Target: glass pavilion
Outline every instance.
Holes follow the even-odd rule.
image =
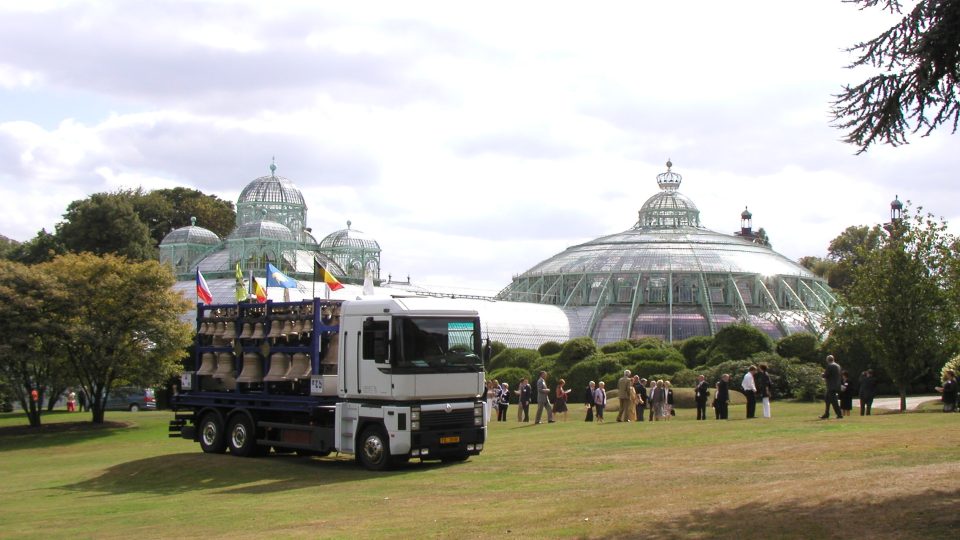
[[[519,275],[497,297],[502,300],[551,305],[560,308],[569,318],[571,337],[590,336],[601,344],[628,338],[655,336],[671,341],[702,335],[713,335],[724,326],[740,322],[748,323],[776,339],[800,331],[820,332],[823,317],[835,299],[825,281],[793,261],[754,241],[750,211],[743,211],[740,234],[727,235],[701,227],[697,205],[678,191],[682,179],[667,161],[667,171],[656,176],[660,191],[642,204],[637,221],[630,229],[568,248]]]

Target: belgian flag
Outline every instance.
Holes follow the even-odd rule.
[[[343,288],[343,285],[328,271],[324,268],[316,258],[314,258],[314,281],[317,281],[318,276],[328,287],[332,292]]]

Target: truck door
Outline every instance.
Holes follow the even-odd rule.
[[[391,384],[390,363],[391,348],[390,344],[391,328],[391,316],[370,316],[365,318],[361,326],[361,353],[357,369],[358,377],[358,392],[364,397],[389,396]]]

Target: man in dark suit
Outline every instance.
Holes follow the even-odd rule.
[[[634,376],[634,386],[639,400],[636,406],[637,420],[640,422],[644,421],[644,416],[647,403],[646,379],[641,378],[638,376]]]
[[[826,356],[826,367],[821,376],[826,381],[826,390],[824,398],[825,404],[825,413],[819,418],[828,420],[831,406],[832,406],[837,419],[843,418],[838,399],[838,394],[840,390],[842,381],[842,371],[840,366],[836,363],[833,355]]]
[[[709,387],[705,380],[705,376],[700,374],[697,378],[697,382],[695,386],[695,399],[697,411],[697,420],[706,420],[706,406],[709,394]]]
[[[730,374],[723,374],[720,381],[718,382],[716,404],[719,415],[719,419],[728,419],[729,392],[729,384]]]
[[[595,402],[594,404],[596,386],[594,381],[589,381],[588,385],[585,389],[584,397],[584,401],[586,409],[586,413],[585,422],[593,422],[594,416],[594,412]]]
[[[871,415],[872,404],[876,394],[876,380],[872,369],[868,369],[861,374],[859,381],[859,389],[860,415]]]

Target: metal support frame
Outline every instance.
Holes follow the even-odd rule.
[[[803,314],[806,325],[811,331],[812,333],[817,334],[819,330],[813,321],[810,313],[805,304],[793,288],[781,277],[779,282],[798,303],[802,314]]]
[[[611,281],[613,276],[612,274],[608,274],[605,279],[601,288],[597,304],[591,316],[587,329],[587,335],[593,337],[594,332],[598,323],[600,313],[610,304],[609,297],[607,290]]]
[[[739,308],[741,316],[741,321],[744,323],[749,323],[749,312],[746,306],[735,279],[734,279],[732,274],[728,274],[728,278],[737,300],[737,307]]]
[[[632,336],[632,332],[638,308],[642,303],[642,291],[641,289],[642,273],[638,273],[632,302],[630,312],[630,317],[628,323],[626,339],[628,339]]]
[[[776,321],[775,321],[780,328],[782,333],[786,336],[790,334],[789,330],[783,319],[783,316],[774,297],[763,282],[759,276],[755,279],[759,286],[758,289],[763,292],[768,300],[771,304]]]
[[[571,301],[574,297],[581,284],[582,284],[587,276],[587,274],[582,274],[578,281],[571,290],[570,294],[565,300],[562,307],[566,308],[569,307]]]
[[[702,302],[710,331],[711,335],[716,335],[716,327],[712,312],[707,286],[702,272],[698,272],[700,283]]]

